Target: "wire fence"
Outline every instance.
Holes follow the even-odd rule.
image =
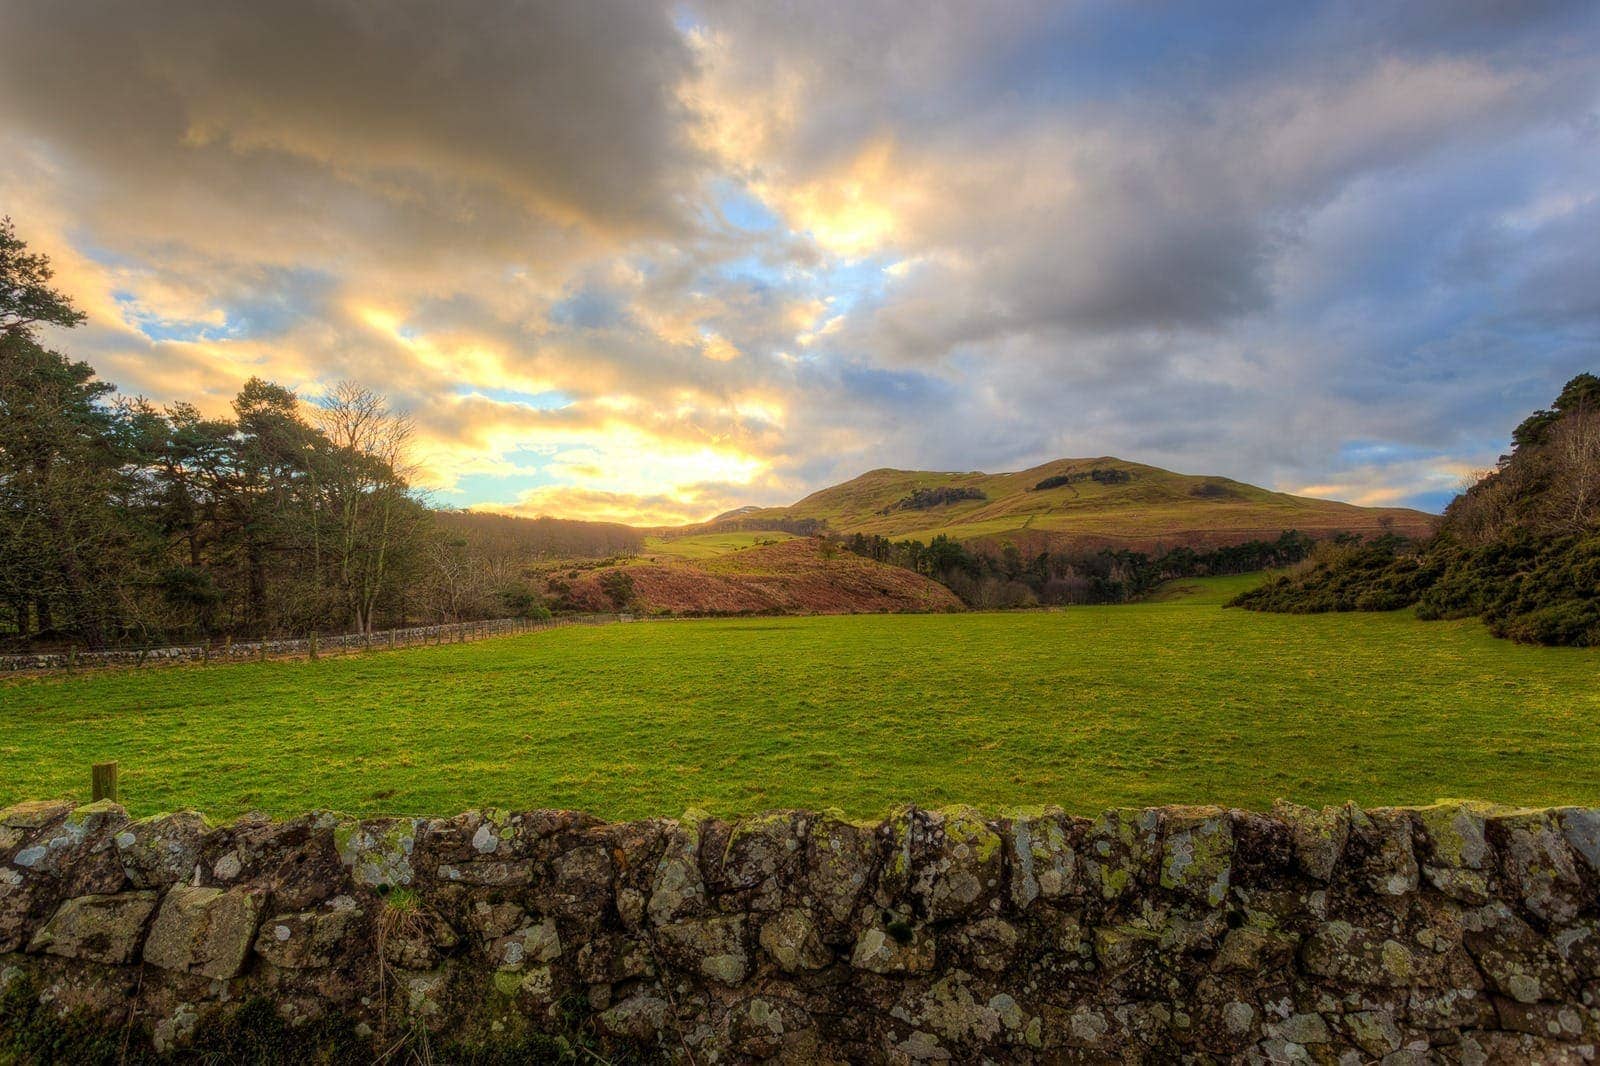
[[[73,670],[115,666],[134,667],[181,663],[223,663],[355,654],[363,652],[464,642],[572,625],[594,625],[633,620],[630,614],[585,614],[560,616],[541,620],[509,618],[420,626],[350,634],[309,634],[305,637],[236,641],[230,639],[178,645],[144,646],[91,651],[74,649],[61,651],[0,655],[0,673]]]

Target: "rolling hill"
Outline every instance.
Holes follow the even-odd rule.
[[[1373,508],[1281,493],[1220,477],[1187,475],[1111,457],[1057,460],[1019,472],[992,474],[878,469],[817,492],[788,507],[739,510],[737,521],[743,528],[758,528],[762,522],[821,521],[831,532],[874,534],[893,539],[929,539],[941,533],[962,541],[1008,541],[1031,546],[1100,545],[1147,550],[1157,545],[1217,546],[1276,536],[1288,528],[1323,537],[1346,531],[1372,535],[1386,529],[1415,537],[1431,533],[1434,516],[1406,508]]]

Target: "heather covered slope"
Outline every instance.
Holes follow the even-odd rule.
[[[609,611],[624,608],[647,614],[702,615],[727,614],[825,614],[960,610],[961,604],[947,588],[923,576],[841,551],[814,538],[799,538],[694,560],[646,562],[582,572],[576,577],[550,589],[565,607],[586,611]]]
[[[741,522],[820,520],[833,532],[925,539],[941,533],[960,540],[1038,536],[1053,542],[1082,541],[1140,547],[1156,543],[1223,544],[1272,537],[1289,528],[1320,537],[1341,532],[1374,534],[1386,529],[1416,537],[1430,532],[1432,517],[1405,508],[1372,508],[1275,492],[1221,477],[1186,475],[1111,457],[1057,460],[1020,472],[993,474],[878,469],[810,495],[789,507],[750,511],[740,516]]]

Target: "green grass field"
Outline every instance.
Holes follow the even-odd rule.
[[[1189,591],[1145,605],[1006,614],[858,616],[662,622],[565,629],[469,644],[305,662],[152,669],[0,683],[0,801],[86,793],[91,762],[118,759],[126,804],[137,814],[193,806],[221,818],[256,807],[279,815],[322,805],[355,813],[451,813],[472,806],[583,808],[608,818],[677,813],[693,805],[728,815],[781,806],[834,807],[872,817],[898,802],[975,804],[992,811],[1053,802],[1085,814],[1113,805],[1203,801],[1262,808],[1278,796],[1315,804],[1354,799],[1367,805],[1466,796],[1523,804],[1600,803],[1600,653],[1518,646],[1491,638],[1477,622],[1419,623],[1407,613],[1308,617],[1253,614],[1219,607],[1244,581],[1186,582]]]

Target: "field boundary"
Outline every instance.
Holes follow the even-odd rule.
[[[272,1047],[275,1062],[557,1061],[582,1048],[595,1061],[733,1062],[1184,1062],[1203,1054],[1225,1062],[1591,1062],[1599,1033],[1592,995],[1600,964],[1600,809],[1513,809],[1468,800],[1389,808],[1275,806],[1267,813],[1200,805],[1112,809],[1091,820],[1051,807],[1004,817],[959,805],[932,811],[907,805],[865,824],[802,808],[724,820],[699,812],[615,824],[572,810],[473,810],[451,817],[351,818],[329,810],[216,825],[194,809],[134,821],[115,800],[25,802],[0,811],[0,865],[10,881],[0,939],[7,972],[0,1024],[14,1047],[50,1047],[54,1061],[109,1060],[107,1034],[133,1057],[238,1062],[238,1047]]]
[[[70,671],[81,668],[130,667],[184,663],[229,663],[383,650],[466,642],[571,625],[599,625],[617,622],[632,617],[618,614],[586,614],[555,617],[543,620],[509,618],[397,628],[366,633],[322,635],[236,642],[230,641],[87,651],[78,650],[0,655],[0,674]]]

